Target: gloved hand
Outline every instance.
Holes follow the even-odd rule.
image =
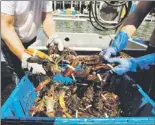
[[[129,38],[128,34],[122,31],[120,31],[115,38],[112,43],[110,47],[106,49],[103,49],[100,53],[100,54],[105,60],[109,61],[109,60],[112,55],[114,56],[118,53],[116,52],[119,52],[125,48],[127,44]]]
[[[54,47],[52,46],[57,45],[59,51],[63,51],[64,47],[64,46],[61,40],[57,34],[52,34],[54,35],[50,36],[47,42],[47,48]]]
[[[138,68],[139,69],[142,69],[140,70],[144,69],[148,70],[150,67],[150,65],[155,64],[155,53],[147,55],[137,58],[132,58],[128,59],[118,58],[112,58],[108,61],[111,63],[116,63],[120,64],[112,69],[116,74],[121,75],[129,71],[136,72]]]
[[[31,72],[33,73],[31,74],[46,74],[46,73],[41,64],[34,63],[30,63],[27,61],[31,56],[32,58],[32,56],[26,53],[25,52],[22,56],[22,61],[21,59],[22,65],[21,64],[22,68],[22,69],[26,69]]]

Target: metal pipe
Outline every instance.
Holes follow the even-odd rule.
[[[82,2],[80,0],[80,7],[79,11],[81,12],[81,8]]]
[[[56,1],[54,1],[54,10],[56,10]]]
[[[73,8],[73,1],[71,1],[71,8]]]
[[[65,8],[65,4],[63,0],[63,11]]]

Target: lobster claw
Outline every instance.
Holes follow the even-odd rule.
[[[33,56],[29,58],[28,57],[27,62],[31,63],[35,63],[42,64],[45,62],[45,59],[43,59],[37,56]],[[47,60],[46,59],[46,61],[47,61]]]

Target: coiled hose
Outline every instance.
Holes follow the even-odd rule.
[[[122,23],[123,21],[128,15],[130,11],[130,9],[132,5],[132,1],[126,2],[128,1],[118,2],[120,1],[116,2],[118,4],[115,4],[114,0],[113,2],[110,2],[104,1],[108,6],[119,7],[123,6],[122,7],[122,8],[125,7],[125,12],[126,12],[123,18],[122,18],[116,23],[109,23],[108,21],[102,22],[104,21],[99,20],[99,18],[97,14],[97,8],[96,10],[97,6],[97,1],[92,1],[90,2],[89,11],[90,9],[89,13],[89,17],[90,21],[93,26],[94,27],[98,30],[102,31],[107,30],[114,30],[118,28]],[[95,23],[97,24],[96,26],[92,20],[92,17],[95,21]]]

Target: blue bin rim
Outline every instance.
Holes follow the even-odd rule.
[[[80,124],[92,124],[92,123],[97,125],[98,124],[102,125],[101,124],[105,125],[108,124],[108,125],[111,124],[111,125],[113,124],[118,125],[122,124],[129,125],[133,124],[133,125],[137,124],[135,125],[154,125],[155,121],[155,117],[119,117],[103,118],[66,118],[58,117],[54,118],[42,117],[25,117],[27,118],[22,117],[18,118],[20,117],[10,117],[8,118],[4,118],[1,120],[6,120],[21,121],[19,122],[24,121],[32,121],[45,122],[43,121],[49,122],[60,125],[64,124],[68,125],[66,124],[75,124],[73,125]]]

